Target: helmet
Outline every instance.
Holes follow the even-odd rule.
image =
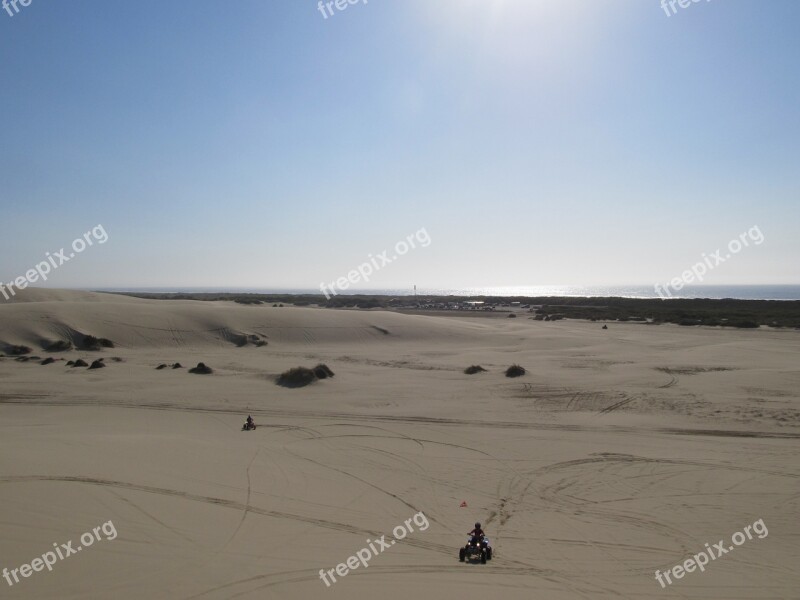
[[[476,521],[475,526],[476,529],[480,529],[481,527],[481,523]]]

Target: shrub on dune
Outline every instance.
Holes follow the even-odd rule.
[[[323,364],[318,364],[313,370],[315,376],[319,379],[325,379],[329,377],[334,377],[334,373],[327,365]]]
[[[247,345],[248,339],[246,335],[237,333],[228,333],[225,337],[232,343],[237,347],[243,347]]]
[[[92,362],[92,364],[88,367],[90,370],[94,369],[98,369],[106,367],[102,359],[100,359]]]
[[[261,337],[259,334],[248,334],[250,335],[247,335],[248,342],[258,346],[260,341],[261,342],[262,342]],[[264,342],[262,345],[266,344],[266,342]]]
[[[90,335],[85,335],[81,341],[80,345],[81,349],[91,351],[97,351],[103,348],[113,348],[114,344],[112,341],[106,338],[100,338]]]
[[[77,359],[79,360],[74,361],[71,366],[72,368],[83,367],[88,367],[89,365],[87,362],[81,359]]]
[[[48,365],[54,363],[55,361],[56,360],[51,357],[48,357],[40,362],[41,365]]]
[[[203,362],[199,362],[195,368],[189,369],[189,373],[196,374],[210,374],[214,371],[210,367],[206,366]]]
[[[30,347],[22,345],[11,345],[7,347],[6,352],[11,356],[21,356],[27,354],[33,351]]]
[[[506,377],[517,377],[525,375],[526,371],[523,367],[515,364],[511,366],[507,369],[505,373]]]
[[[464,373],[470,375],[475,374],[487,371],[482,366],[478,365],[471,365],[464,370]]]
[[[296,367],[286,371],[279,376],[277,380],[277,384],[286,387],[302,387],[308,385],[313,382],[316,378],[314,371],[305,367]]]
[[[70,342],[63,340],[58,340],[54,341],[44,340],[42,344],[43,349],[49,352],[61,352],[68,351],[72,349],[72,345]]]
[[[727,325],[732,327],[741,328],[759,328],[759,324],[752,320],[744,319],[739,320],[733,320],[728,322]]]

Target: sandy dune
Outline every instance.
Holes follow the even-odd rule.
[[[344,311],[181,301],[155,301],[80,292],[26,290],[13,302],[0,303],[0,344],[31,346],[34,356],[92,360],[104,356],[107,368],[92,371],[5,357],[0,362],[0,568],[15,569],[92,529],[112,520],[116,532],[12,586],[0,579],[3,598],[422,598],[798,598],[800,439],[800,335],[791,331],[735,331],[612,323],[605,332],[597,323],[417,316],[381,311]],[[722,539],[730,547],[731,535],[762,518],[768,531],[662,589],[654,577]],[[428,523],[327,588],[318,571],[332,568],[421,511]],[[497,554],[487,565],[458,563],[457,551],[475,520],[482,520]],[[300,389],[278,388],[272,379],[288,367],[326,362],[337,376]],[[95,351],[45,352],[42,340],[79,339],[82,334],[111,339],[116,347]],[[202,361],[215,370],[209,377],[155,366],[178,361],[186,368]],[[528,369],[524,377],[508,380],[501,371],[514,362]],[[247,412],[261,425],[255,432],[239,431]],[[489,372],[467,377],[462,370],[479,363]],[[242,345],[250,335],[269,342],[266,346]]]

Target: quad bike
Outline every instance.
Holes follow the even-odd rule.
[[[479,539],[474,536],[469,538],[466,545],[459,549],[459,560],[463,562],[468,559],[471,561],[480,559],[481,564],[486,564],[487,560],[492,560],[492,549],[488,539],[484,535]]]
[[[242,427],[242,431],[256,430],[256,424],[253,422],[245,422],[243,426]]]

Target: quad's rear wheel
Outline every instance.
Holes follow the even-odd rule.
[[[491,560],[492,558],[492,550],[491,548],[487,548],[486,552],[486,556],[487,560]]]
[[[465,560],[465,550],[464,548],[460,548],[459,553],[459,560],[462,562],[466,561]]]
[[[481,564],[486,564],[487,560],[487,554],[485,550],[481,552]]]

